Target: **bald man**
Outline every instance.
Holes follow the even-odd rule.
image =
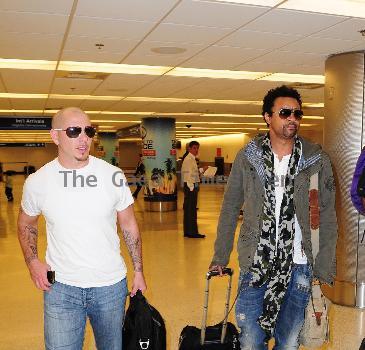
[[[44,292],[44,332],[46,349],[82,350],[86,319],[89,318],[95,337],[98,350],[122,350],[122,326],[127,288],[125,263],[120,254],[120,243],[117,231],[117,220],[120,226],[133,263],[134,275],[131,291],[133,297],[138,290],[144,291],[146,287],[143,273],[141,239],[133,209],[133,198],[124,175],[119,169],[102,160],[89,155],[90,148],[95,131],[87,115],[78,108],[71,107],[61,110],[53,117],[51,135],[53,141],[58,147],[58,157],[28,177],[24,185],[23,194],[18,220],[18,237],[30,275],[36,287]],[[47,240],[46,263],[40,260],[37,253],[38,219],[42,213],[46,221]]]

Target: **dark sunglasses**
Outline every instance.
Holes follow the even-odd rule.
[[[291,115],[292,114],[293,114],[296,120],[301,120],[303,116],[303,111],[300,109],[294,109],[286,108],[282,108],[277,112],[280,118],[285,119],[289,118]]]
[[[67,136],[70,138],[76,138],[81,134],[82,130],[82,128],[78,126],[74,127],[69,127],[65,129],[54,129],[52,130],[59,131],[65,131]],[[90,138],[92,138],[95,136],[96,132],[96,131],[95,127],[91,126],[86,126],[84,129],[85,134]]]

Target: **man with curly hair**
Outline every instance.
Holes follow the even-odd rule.
[[[228,264],[233,245],[235,231],[240,210],[243,205],[243,222],[241,226],[238,241],[238,247],[240,271],[239,284],[240,288],[236,308],[237,323],[241,330],[240,337],[241,349],[250,350],[266,350],[269,339],[275,337],[275,350],[292,349],[299,349],[299,335],[304,322],[304,313],[310,297],[312,282],[332,284],[335,276],[335,255],[337,236],[337,223],[335,209],[335,188],[331,164],[328,155],[322,150],[320,145],[312,143],[297,135],[303,114],[300,94],[296,90],[286,86],[281,86],[269,91],[263,101],[262,115],[269,128],[269,132],[264,135],[258,135],[237,154],[226,188],[218,225],[214,256],[210,266],[210,270],[218,270],[222,275],[222,268]],[[318,173],[318,183],[319,195],[316,210],[319,229],[319,251],[315,262],[313,258],[311,239],[309,191],[311,175]]]

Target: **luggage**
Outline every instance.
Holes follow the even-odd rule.
[[[360,346],[359,350],[365,350],[365,337],[362,341],[361,345]]]
[[[138,290],[135,296],[130,298],[130,303],[126,313],[123,328],[123,350],[166,350],[166,331],[164,321],[158,311],[151,305],[147,301],[140,291]]]
[[[187,326],[181,331],[179,342],[179,350],[239,350],[240,348],[238,337],[238,332],[235,326],[231,323],[227,322],[233,270],[227,268],[223,269],[223,273],[228,275],[229,277],[227,292],[227,297],[225,305],[225,313],[223,322],[217,324],[212,326],[206,326],[208,307],[209,289],[211,277],[219,275],[218,271],[211,271],[206,274],[206,283],[204,307],[202,325],[202,329],[192,326]]]

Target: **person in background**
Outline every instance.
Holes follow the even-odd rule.
[[[197,200],[199,188],[200,176],[196,160],[196,157],[199,151],[200,144],[196,141],[191,141],[188,147],[189,153],[185,158],[182,165],[181,172],[182,180],[184,184],[184,202],[183,206],[184,212],[184,222],[183,220],[184,237],[193,238],[205,238],[205,234],[200,234],[198,230],[197,219]]]
[[[4,181],[3,180],[3,164],[4,163],[0,162],[0,182]]]
[[[143,163],[142,154],[139,154],[139,160],[134,174],[136,182],[136,188],[133,194],[134,199],[137,199],[139,193],[143,186],[143,176],[145,173],[145,167]]]
[[[13,182],[12,175],[13,175],[12,171],[9,170],[4,173],[5,175],[5,193],[8,201],[11,202],[14,200],[13,195]]]
[[[363,148],[358,158],[357,162],[353,176],[350,192],[351,199],[354,206],[361,215],[365,215],[365,148]],[[360,346],[359,350],[365,350],[365,337]]]
[[[263,101],[262,115],[269,128],[268,134],[255,136],[237,155],[232,168],[226,188],[218,225],[213,258],[209,270],[218,270],[222,275],[222,269],[228,264],[233,245],[238,216],[243,204],[244,219],[239,231],[238,246],[240,272],[239,283],[239,294],[236,306],[237,325],[241,328],[240,336],[241,350],[266,349],[271,336],[275,338],[274,350],[299,349],[299,335],[304,323],[305,310],[310,299],[312,283],[332,284],[336,273],[337,222],[335,208],[335,184],[330,159],[318,144],[311,143],[297,135],[303,114],[300,94],[296,90],[286,86],[281,86],[269,91]],[[309,192],[311,175],[318,173],[319,202],[313,209],[320,209],[319,234],[319,250],[315,263],[313,260],[311,238]]]
[[[44,304],[44,332],[46,349],[82,350],[86,321],[87,317],[93,329],[97,348],[101,350],[122,350],[122,327],[126,297],[128,293],[126,277],[127,273],[125,261],[120,254],[120,241],[117,231],[117,221],[132,260],[134,271],[131,287],[131,297],[139,290],[144,291],[146,287],[143,271],[141,238],[133,208],[133,200],[126,178],[120,169],[100,159],[89,155],[91,143],[96,132],[85,112],[78,108],[72,107],[60,110],[53,116],[51,134],[52,140],[58,147],[58,157],[45,165],[26,179],[18,219],[18,237],[28,269],[35,286],[43,292]],[[38,255],[37,241],[38,235],[38,219],[41,214],[45,217],[47,236],[46,262],[42,261]]]

